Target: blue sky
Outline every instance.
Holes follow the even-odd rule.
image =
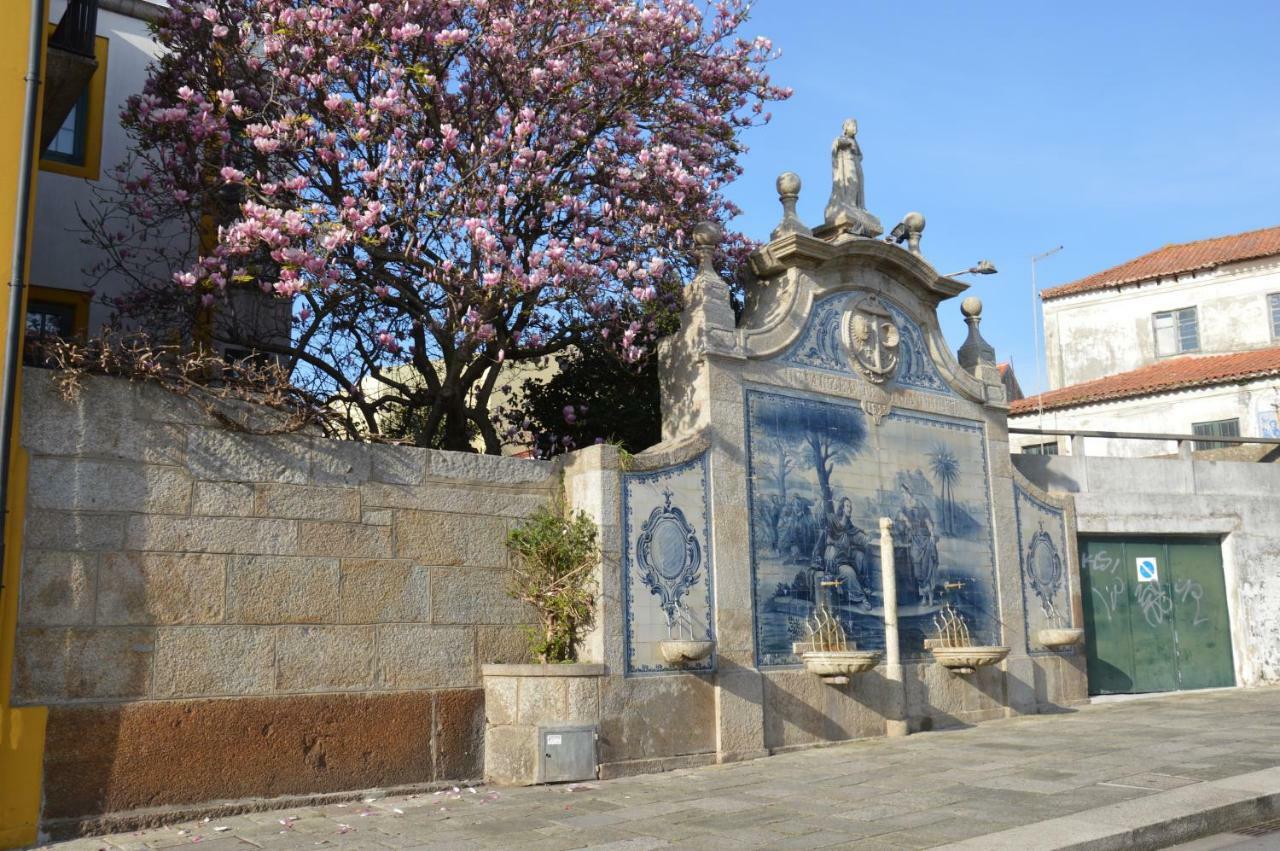
[[[869,206],[888,230],[911,209],[927,216],[923,253],[944,275],[989,257],[1001,273],[969,279],[985,304],[983,331],[1004,360],[1012,356],[1024,390],[1037,390],[1029,257],[1062,243],[1064,251],[1039,265],[1040,288],[1082,277],[1164,245],[1280,224],[1280,2],[1219,4],[1185,2],[1039,3],[922,0],[906,3],[817,0],[759,0],[746,34],[769,36],[784,55],[773,67],[775,81],[795,88],[794,98],[775,107],[771,124],[748,132],[744,174],[728,193],[745,211],[734,225],[757,239],[765,239],[781,214],[773,184],[778,173],[792,169],[804,179],[799,212],[808,225],[819,224],[830,187],[829,146],[846,115],[858,118]],[[943,329],[954,348],[965,337],[958,302],[942,306]]]

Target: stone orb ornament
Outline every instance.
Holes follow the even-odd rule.
[[[716,222],[704,220],[695,225],[692,230],[692,238],[695,248],[695,252],[699,259],[699,268],[700,272],[714,273],[714,256],[716,247],[721,243],[724,237],[724,231]]]
[[[802,185],[801,179],[796,173],[788,171],[779,175],[776,180],[776,187],[783,210],[783,217],[778,226],[770,233],[770,241],[792,234],[810,235],[811,231],[800,219],[796,211],[799,195]]]
[[[923,214],[916,212],[908,212],[902,220],[909,232],[919,233],[924,230],[926,222]]]
[[[776,181],[776,188],[779,195],[783,197],[788,196],[798,195],[802,187],[802,181],[798,174],[788,171],[779,175]]]
[[[712,221],[702,221],[695,225],[692,232],[693,243],[700,248],[715,248],[724,238],[723,229],[716,223]]]
[[[969,296],[962,301],[961,308],[962,314],[967,318],[980,318],[982,313],[983,305],[981,299],[975,296]]]

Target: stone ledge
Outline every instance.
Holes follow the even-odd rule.
[[[482,676],[489,677],[584,677],[603,676],[607,673],[605,664],[589,663],[544,664],[521,664],[489,663],[481,666]]]
[[[1276,816],[1280,811],[1280,768],[1271,768],[1246,774],[1179,787],[1168,791],[970,839],[947,846],[955,849],[979,851],[1001,851],[1005,849],[1071,849],[1075,851],[1111,851],[1121,849],[1157,849]]]

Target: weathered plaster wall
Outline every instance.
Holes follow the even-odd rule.
[[[1010,427],[1191,434],[1195,423],[1237,418],[1241,436],[1264,437],[1280,436],[1280,427],[1277,423],[1277,407],[1280,403],[1280,380],[1265,379],[1239,384],[1232,384],[1044,412],[1043,416],[1033,413],[1008,418]],[[1177,453],[1176,443],[1172,441],[1143,441],[1085,437],[1086,454],[1122,457],[1145,457]],[[1053,437],[1020,434],[1009,436],[1013,452],[1019,452],[1023,446],[1051,441]],[[1059,454],[1070,454],[1070,438],[1058,437]]]
[[[1280,469],[1273,464],[1173,459],[1134,459],[1095,457],[1014,456],[1015,465],[1023,474],[1050,492],[1073,494],[1079,533],[1220,536],[1238,685],[1251,686],[1280,681],[1280,541],[1275,534],[1280,527]]]
[[[1271,330],[1267,296],[1280,290],[1280,266],[1275,257],[1232,264],[1220,269],[1197,272],[1170,279],[1050,300],[1044,303],[1044,321],[1049,385],[1052,389],[1138,368],[1156,361],[1152,313],[1189,307],[1197,307],[1201,354],[1213,354],[1277,345]]]
[[[46,371],[27,373],[22,434],[31,457],[14,703],[51,706],[45,785],[45,820],[212,799],[318,792],[479,777],[483,711],[480,665],[527,660],[522,627],[529,614],[506,594],[506,533],[513,523],[549,499],[557,481],[556,466],[541,462],[326,440],[300,436],[242,436],[211,425],[198,409],[161,391],[113,379],[91,378],[77,402],[62,401]]]

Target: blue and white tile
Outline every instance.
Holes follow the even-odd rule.
[[[1062,508],[1046,503],[1014,484],[1014,503],[1019,559],[1019,566],[1024,606],[1024,622],[1028,653],[1048,652],[1033,641],[1036,633],[1045,627],[1072,627],[1071,598],[1071,577],[1068,561],[1065,513]]]
[[[996,644],[1001,639],[989,486],[990,472],[983,424],[975,421],[895,410],[873,429],[857,401],[748,388],[745,400],[757,662],[761,666],[795,664],[791,643],[804,637],[804,625],[814,608],[815,582],[838,575],[843,582],[829,603],[850,637],[861,649],[883,649],[883,606],[878,537],[880,516],[895,519],[895,567],[903,655],[919,656],[943,603],[950,602],[967,621],[975,643]],[[824,485],[818,466],[830,470]]]
[[[864,297],[860,292],[846,292],[823,298],[815,304],[802,332],[780,360],[790,366],[848,375],[857,375],[843,343],[841,325],[846,312],[856,299]],[[899,330],[899,366],[890,384],[944,395],[955,395],[932,359],[923,330],[903,308],[883,297],[882,302],[888,310]]]
[[[661,658],[660,643],[670,637],[715,638],[713,615],[713,559],[711,551],[708,458],[705,452],[690,461],[657,470],[623,474],[623,578],[625,618],[625,645],[628,674],[651,674],[681,670],[714,671],[714,657],[676,668]],[[671,630],[668,625],[668,614],[678,610],[686,620],[685,629]]]

